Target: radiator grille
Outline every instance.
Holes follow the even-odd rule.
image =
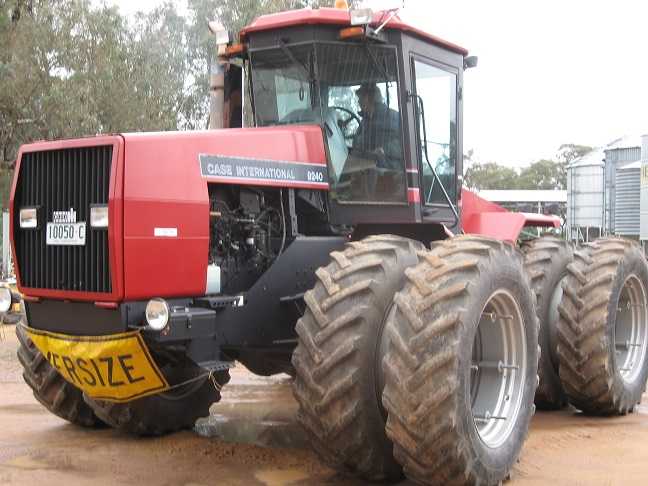
[[[109,260],[108,233],[106,229],[95,229],[90,227],[90,204],[108,204],[108,198],[113,146],[107,145],[23,153],[14,200],[14,240],[18,266],[23,287],[103,293],[110,293],[112,289]],[[86,222],[86,241],[84,246],[51,246],[46,244],[46,223],[52,220],[53,211],[66,211],[74,207],[79,222]],[[19,225],[19,213],[20,207],[38,206],[39,229],[22,229]]]

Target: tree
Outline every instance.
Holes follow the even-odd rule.
[[[559,147],[557,157],[558,161],[567,164],[577,159],[582,157],[593,150],[593,148],[589,146],[573,144],[564,144]]]
[[[13,163],[18,145],[31,140],[79,136],[110,132],[146,130],[166,130],[192,126],[191,122],[197,115],[190,84],[186,83],[187,63],[184,20],[169,3],[130,23],[113,8],[104,7],[95,8],[87,1],[53,0],[48,2],[16,2],[2,4],[0,19],[1,69],[4,75],[0,79],[0,154],[5,165]]]
[[[565,167],[564,163],[556,162],[552,160],[545,160],[543,159],[532,164],[528,167],[521,170],[517,184],[518,188],[523,189],[556,190],[565,189],[566,185],[566,180]]]
[[[481,190],[494,189],[513,189],[517,188],[518,173],[514,169],[500,165],[494,162],[486,163],[481,163],[475,162],[465,171],[464,182],[465,186],[471,189]]]

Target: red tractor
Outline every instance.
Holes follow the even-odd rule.
[[[617,239],[606,239],[575,251],[558,237],[541,237],[519,249],[515,246],[523,226],[558,226],[557,217],[510,213],[461,189],[463,72],[477,61],[462,48],[403,23],[395,13],[322,8],[263,16],[244,29],[235,43],[220,31],[223,89],[222,130],[122,134],[28,144],[20,149],[11,195],[12,245],[19,287],[26,305],[26,324],[17,328],[25,379],[39,401],[57,416],[85,427],[103,423],[138,434],[160,434],[191,426],[219,397],[235,360],[261,376],[285,372],[293,375],[300,420],[321,459],[338,470],[372,480],[394,480],[404,475],[422,484],[496,484],[507,477],[528,433],[540,371],[539,405],[558,408],[569,401],[588,413],[613,414],[631,412],[646,384],[648,269],[636,245]],[[242,128],[241,103],[251,105],[255,127]]]

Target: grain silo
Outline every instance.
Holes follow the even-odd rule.
[[[615,226],[616,180],[617,168],[625,166],[626,164],[640,160],[641,154],[641,141],[640,137],[634,136],[628,136],[616,140],[605,147],[605,224],[605,233],[615,234]]]
[[[648,241],[648,133],[642,137],[641,162],[640,193],[640,237],[643,242]]]
[[[600,149],[595,149],[584,156],[570,163],[567,169],[567,232],[570,239],[576,241],[589,241],[602,235],[604,226],[604,197],[605,193],[604,180],[605,167],[604,162],[604,151]]]
[[[640,188],[641,160],[636,161],[616,168],[616,180],[614,214],[615,234],[621,236],[635,239],[639,239],[640,227]]]

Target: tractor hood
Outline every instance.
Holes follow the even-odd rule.
[[[118,301],[205,295],[209,245],[209,210],[208,183],[328,190],[328,178],[323,136],[320,126],[291,126],[203,131],[123,134],[77,139],[38,142],[22,146],[19,152],[10,200],[12,245],[19,289],[29,297],[89,301],[112,309]],[[78,239],[56,246],[46,238],[46,229],[60,213],[65,213],[66,220],[84,228]],[[90,227],[91,207],[108,206],[108,227]],[[36,208],[36,226],[22,228],[17,214],[25,208]]]
[[[179,132],[124,134],[124,190],[123,194],[124,254],[124,296],[126,300],[144,299],[156,296],[192,296],[205,294],[209,238],[209,204],[207,183],[214,183],[292,188],[328,189],[325,152],[321,128],[317,126],[294,126],[232,129],[195,132]]]

